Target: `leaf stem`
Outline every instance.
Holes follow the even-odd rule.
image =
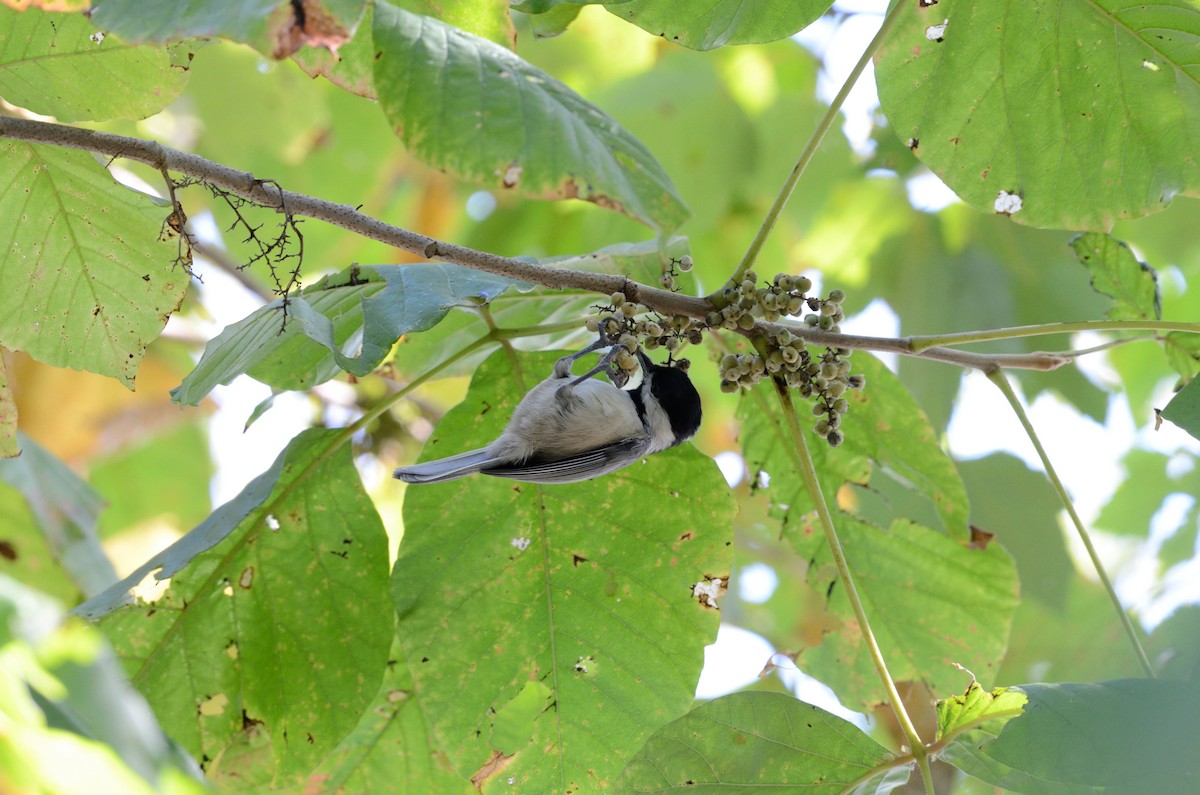
[[[861,599],[857,591],[847,559],[833,523],[833,518],[822,492],[808,445],[806,435],[800,425],[790,391],[784,382],[772,378],[792,442],[787,448],[804,482],[814,505],[832,556],[871,658],[886,692],[890,705],[909,744],[912,754],[918,765],[928,793],[933,794],[932,781],[926,749],[907,711],[872,630]]]
[[[737,268],[731,278],[735,283],[740,282],[746,270],[752,267],[791,196],[801,176],[807,168],[828,131],[832,126],[848,95],[876,51],[899,19],[906,4],[897,2],[885,17],[879,30],[868,45],[820,120],[764,219]],[[710,300],[716,297],[715,293],[709,296]]]
[[[1140,664],[1147,676],[1154,679],[1155,674],[1126,609],[1122,604],[1095,548],[1063,484],[1059,478],[1016,392],[1002,369],[997,368],[987,373],[988,378],[1001,390],[1021,423],[1041,461],[1047,476],[1058,495],[1072,522],[1102,583],[1114,606]]]
[[[1086,331],[1173,331],[1200,333],[1200,324],[1154,320],[1092,320],[1063,322],[934,335],[910,336],[906,338],[910,351],[916,353],[939,346],[1009,339]]]

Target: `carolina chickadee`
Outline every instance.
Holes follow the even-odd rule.
[[[487,447],[434,461],[396,469],[393,476],[408,483],[435,483],[456,479],[476,472],[532,483],[550,484],[583,481],[613,472],[649,454],[664,450],[692,438],[701,423],[700,397],[687,375],[680,369],[654,364],[643,352],[637,352],[644,378],[637,388],[627,392],[591,376],[607,368],[614,354],[610,352],[593,371],[574,379],[570,370],[575,360],[586,353],[611,342],[603,339],[598,344],[557,361],[552,375],[529,391],[514,411],[505,431]]]

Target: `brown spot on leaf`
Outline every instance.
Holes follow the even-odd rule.
[[[502,753],[498,750],[493,750],[491,755],[484,763],[469,779],[478,791],[482,791],[484,783],[493,777],[502,772],[513,757]]]
[[[969,548],[973,550],[985,550],[995,536],[993,533],[984,530],[974,525],[970,525],[970,536]]]
[[[324,47],[336,56],[338,48],[349,40],[350,32],[339,23],[335,17],[326,10],[327,3],[317,0],[292,0],[291,4],[281,4],[271,20],[274,45],[271,54],[274,59],[283,59],[293,54],[303,46]]]
[[[10,541],[4,540],[0,540],[0,557],[10,561],[15,561],[19,557],[15,546]]]

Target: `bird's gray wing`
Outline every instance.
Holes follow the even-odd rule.
[[[576,482],[591,479],[619,469],[635,461],[644,454],[650,442],[646,437],[630,437],[599,448],[562,459],[552,460],[533,459],[522,464],[508,464],[484,467],[479,470],[482,474],[541,484],[555,484]]]

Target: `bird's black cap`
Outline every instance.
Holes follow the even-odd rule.
[[[679,444],[691,438],[699,429],[702,418],[702,410],[700,396],[686,373],[680,369],[667,366],[655,365],[650,385],[652,393],[667,414],[675,437],[675,443]]]

